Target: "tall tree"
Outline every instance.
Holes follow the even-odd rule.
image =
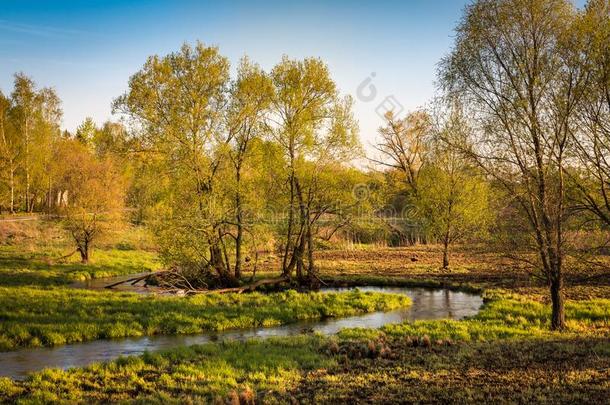
[[[16,210],[15,203],[16,176],[19,165],[19,159],[21,152],[21,146],[11,118],[11,111],[12,105],[11,101],[0,92],[0,170],[2,174],[2,178],[8,183],[9,204],[8,205],[10,213],[14,214]]]
[[[380,141],[374,148],[381,154],[382,160],[373,159],[374,162],[399,171],[403,175],[405,183],[408,187],[410,192],[416,195],[418,188],[418,179],[419,171],[426,161],[427,144],[432,128],[430,116],[424,111],[417,111],[410,113],[404,118],[395,117],[392,111],[385,113],[385,125],[379,129]]]
[[[14,88],[12,95],[13,102],[15,106],[15,112],[18,117],[18,126],[21,136],[23,147],[23,167],[25,174],[25,211],[30,212],[32,208],[32,202],[30,198],[31,182],[31,168],[32,128],[39,105],[39,98],[36,93],[35,85],[32,79],[21,73],[15,75]]]
[[[45,175],[50,161],[52,140],[59,134],[59,122],[62,116],[61,103],[55,91],[50,88],[37,89],[36,85],[32,79],[22,73],[17,73],[15,77],[13,91],[11,95],[15,124],[21,139],[22,159],[22,169],[24,173],[24,199],[26,212],[33,212],[35,199],[47,190],[49,178]]]
[[[422,167],[419,176],[420,190],[414,203],[415,212],[425,231],[435,240],[440,242],[443,247],[442,265],[445,270],[449,268],[450,245],[469,237],[483,236],[488,228],[491,218],[491,212],[489,208],[489,186],[480,169],[459,151],[468,147],[465,143],[469,129],[459,109],[452,109],[435,135],[427,144],[428,156],[427,164]]]
[[[447,90],[454,96],[461,97],[470,108],[468,112],[480,125],[478,131],[473,132],[472,147],[468,152],[481,166],[511,193],[527,220],[535,242],[538,259],[536,263],[549,286],[552,304],[551,329],[563,329],[565,325],[564,297],[563,293],[565,248],[564,223],[566,218],[564,174],[571,128],[570,119],[581,96],[580,83],[583,79],[582,73],[566,64],[561,39],[568,35],[575,18],[575,9],[568,0],[478,0],[466,8],[464,16],[457,28],[457,35],[453,51],[442,63],[441,80]]]
[[[284,173],[286,177],[288,200],[288,214],[285,237],[282,268],[285,276],[290,276],[295,267],[299,281],[315,284],[317,276],[313,253],[314,249],[314,224],[320,217],[321,173],[339,162],[349,162],[359,150],[359,143],[357,135],[357,125],[352,115],[352,99],[340,97],[326,65],[318,59],[311,58],[300,61],[285,58],[272,70],[271,75],[275,89],[272,119],[275,125],[273,133],[275,141],[280,145],[285,161]]]
[[[399,216],[395,213],[392,219],[387,223],[390,228],[401,235],[401,239],[414,243],[425,239],[426,235],[421,224],[414,215],[412,208],[418,199],[419,181],[419,176],[422,169],[428,162],[429,145],[432,132],[432,118],[427,111],[420,110],[409,113],[403,118],[395,117],[392,111],[385,113],[385,125],[379,128],[380,141],[374,147],[380,155],[378,159],[370,159],[375,163],[391,171],[400,178],[402,185],[400,189],[403,198],[400,205],[399,210],[403,215],[402,224],[396,223],[395,218]]]
[[[143,146],[165,161],[165,175],[171,178],[168,203],[165,208],[161,232],[165,257],[208,277],[208,282],[217,282],[224,285],[235,285],[237,281],[232,273],[223,248],[223,231],[227,215],[224,205],[220,203],[218,171],[222,160],[217,152],[225,147],[229,141],[225,129],[225,111],[228,100],[229,80],[229,61],[214,48],[198,43],[193,47],[185,44],[179,51],[163,57],[151,56],[141,70],[132,76],[129,83],[129,91],[114,102],[115,110],[127,114],[139,129]]]
[[[579,159],[578,168],[570,171],[570,179],[579,191],[577,196],[578,204],[576,208],[579,212],[586,211],[594,216],[605,227],[610,227],[610,59],[610,0],[591,0],[587,4],[570,36],[566,40],[569,46],[568,61],[576,69],[582,69],[587,75],[586,90],[577,110],[576,123],[573,127],[573,138],[576,155]]]
[[[251,63],[248,59],[244,58],[239,65],[237,78],[232,85],[229,104],[227,110],[227,125],[229,141],[228,155],[232,164],[235,183],[234,189],[235,223],[236,232],[234,236],[235,246],[234,276],[239,279],[241,275],[243,258],[243,244],[246,221],[244,217],[246,205],[244,187],[244,170],[251,154],[255,140],[261,138],[266,129],[266,122],[265,117],[268,112],[273,94],[273,88],[271,80],[258,66]]]

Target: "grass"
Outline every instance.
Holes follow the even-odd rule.
[[[0,286],[25,286],[40,287],[66,285],[78,281],[158,270],[162,266],[146,235],[141,228],[128,227],[115,234],[106,235],[106,239],[98,241],[91,253],[91,262],[86,265],[79,262],[78,253],[63,260],[61,258],[74,251],[74,246],[68,235],[56,224],[50,221],[37,220],[37,221],[0,223]]]
[[[546,326],[546,307],[540,303],[502,292],[495,292],[487,297],[487,302],[480,314],[466,321],[421,321],[388,326],[379,330],[349,329],[332,338],[314,335],[243,342],[215,343],[120,359],[113,362],[65,371],[52,369],[37,373],[24,382],[0,380],[1,399],[8,402],[104,403],[117,401],[141,403],[186,403],[230,401],[252,398],[264,403],[300,402],[304,403],[375,402],[429,402],[433,399],[445,403],[485,402],[504,403],[534,402],[565,403],[604,403],[610,388],[610,329],[608,325],[610,300],[597,300],[571,304],[568,308],[572,330],[568,333],[549,332]]]
[[[136,400],[141,403],[205,403],[217,397],[225,397],[235,388],[237,394],[247,395],[249,389],[256,389],[258,395],[265,390],[286,392],[300,381],[303,370],[334,366],[335,361],[322,353],[323,339],[312,337],[294,337],[294,338],[194,346],[182,348],[163,353],[147,354],[137,357],[122,358],[109,364],[97,364],[87,368],[68,371],[47,370],[33,376],[25,383],[16,383],[6,379],[0,379],[0,400],[15,402],[33,402],[98,403]]]
[[[566,287],[568,331],[561,333],[549,331],[550,308],[545,287],[536,283],[523,268],[502,259],[499,255],[480,249],[457,247],[452,254],[452,271],[440,270],[438,247],[429,245],[394,249],[382,248],[319,252],[316,257],[324,279],[338,285],[375,285],[449,287],[484,293],[486,305],[476,317],[460,321],[445,320],[406,322],[377,329],[347,329],[332,337],[313,335],[184,347],[161,353],[152,353],[65,371],[52,369],[36,373],[21,383],[0,377],[0,402],[16,403],[210,403],[337,403],[368,402],[395,403],[415,402],[470,403],[607,403],[610,390],[610,277],[580,278],[578,271],[568,272]],[[0,347],[5,349],[154,333],[193,333],[209,330],[277,324],[329,316],[342,316],[405,305],[404,299],[388,295],[356,293],[326,295],[289,292],[268,294],[214,295],[184,298],[172,297],[149,297],[126,293],[67,289],[65,285],[77,280],[152,270],[159,266],[146,236],[132,230],[95,250],[92,265],[83,266],[76,262],[56,263],[53,259],[66,253],[65,239],[55,238],[52,230],[28,221],[28,226],[42,229],[21,229],[14,224],[9,243],[0,247]]]
[[[347,293],[298,293],[294,291],[266,294],[259,293],[243,294],[214,294],[185,297],[168,297],[146,296],[130,293],[101,292],[56,288],[44,289],[20,287],[16,288],[0,288],[0,349],[9,350],[21,347],[49,346],[97,339],[160,334],[191,334],[209,331],[279,325],[298,321],[347,316],[368,312],[389,310],[409,305],[410,301],[406,296],[355,291]]]
[[[160,266],[156,254],[152,252],[112,249],[96,250],[92,262],[86,265],[73,260],[65,263],[53,262],[51,258],[59,257],[59,253],[53,254],[48,251],[44,253],[34,252],[24,252],[14,246],[1,246],[0,251],[0,286],[32,286],[41,287],[66,285],[78,281],[85,281],[91,279],[124,275],[157,270]]]
[[[132,293],[105,291],[92,291],[68,288],[71,283],[90,279],[152,271],[160,266],[154,251],[142,250],[149,247],[148,239],[139,228],[131,228],[116,235],[114,244],[107,241],[94,251],[91,263],[82,265],[76,256],[66,263],[55,260],[70,248],[69,239],[50,223],[39,221],[31,221],[26,223],[9,223],[9,227],[0,229],[6,243],[0,245],[0,352],[25,347],[51,346],[100,339],[159,334],[189,334],[230,329],[280,325],[297,321],[346,316],[368,312],[393,309],[410,303],[407,297],[393,295],[358,292],[343,294],[297,293],[293,291],[269,294],[256,293],[239,295],[233,294],[222,295],[214,294],[189,297],[145,296]]]
[[[566,308],[568,323],[568,330],[561,334],[550,331],[550,306],[519,295],[498,290],[487,292],[484,296],[486,303],[482,310],[474,317],[464,320],[452,320],[418,321],[400,324],[388,325],[378,330],[364,329],[350,329],[340,332],[340,337],[347,339],[377,338],[384,335],[396,338],[428,336],[431,341],[446,340],[465,342],[481,342],[517,338],[547,338],[585,335],[592,337],[603,337],[610,338],[610,300],[602,299],[568,302]]]

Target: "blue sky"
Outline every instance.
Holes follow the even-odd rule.
[[[376,108],[390,96],[407,110],[422,106],[433,96],[436,64],[450,49],[454,27],[467,0],[354,1],[340,0],[325,2],[314,0],[300,2],[276,1],[242,1],[220,2],[168,0],[102,1],[95,0],[53,1],[0,0],[0,89],[7,94],[12,88],[12,74],[21,70],[34,78],[39,85],[54,87],[63,101],[64,116],[63,127],[72,131],[88,115],[100,124],[111,117],[110,102],[126,90],[128,77],[139,69],[149,55],[168,53],[178,49],[182,43],[199,40],[215,46],[235,64],[245,54],[268,70],[284,55],[295,58],[320,56],[328,65],[342,92],[356,97],[355,113],[360,123],[362,141],[366,145],[374,141],[380,121]],[[358,86],[368,77],[377,94],[373,98],[367,85],[357,94]]]

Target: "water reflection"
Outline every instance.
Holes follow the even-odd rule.
[[[84,343],[67,345],[51,348],[22,349],[17,351],[0,353],[0,375],[22,380],[28,373],[50,367],[66,368],[84,366],[92,363],[111,360],[120,356],[137,355],[147,351],[157,351],[187,345],[200,344],[220,340],[243,340],[253,338],[265,338],[277,336],[290,336],[314,331],[327,335],[336,333],[343,328],[377,328],[389,324],[407,321],[441,319],[459,319],[476,314],[483,303],[479,295],[440,289],[385,287],[360,287],[361,291],[370,291],[406,294],[414,301],[411,307],[387,312],[378,312],[344,318],[302,322],[276,327],[229,331],[196,335],[160,336],[141,337],[116,340],[101,340]],[[346,288],[332,288],[324,291],[336,292],[350,290]]]

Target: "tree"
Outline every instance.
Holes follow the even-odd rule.
[[[227,213],[222,203],[223,195],[219,192],[222,181],[217,175],[222,162],[221,151],[225,149],[229,139],[224,125],[230,78],[228,60],[220,54],[216,48],[197,43],[194,47],[185,44],[179,51],[163,57],[151,56],[141,70],[132,76],[129,83],[129,91],[114,102],[114,110],[128,115],[139,132],[142,146],[164,160],[164,175],[170,178],[166,202],[159,214],[164,216],[158,224],[162,243],[162,252],[166,260],[180,264],[207,279],[206,284],[236,285],[237,281],[231,272],[223,242]]]
[[[70,139],[58,141],[56,145],[54,157],[54,172],[56,176],[56,186],[62,197],[59,202],[57,209],[62,219],[63,225],[70,233],[76,245],[76,249],[80,255],[81,262],[85,264],[89,262],[91,250],[94,244],[102,234],[120,221],[123,207],[125,186],[122,177],[110,158],[96,158],[88,147],[79,141]]]
[[[396,118],[391,110],[385,114],[386,125],[378,130],[381,140],[374,148],[381,153],[383,160],[373,160],[374,162],[398,171],[402,173],[405,183],[412,194],[417,195],[419,171],[426,161],[426,155],[427,151],[426,144],[432,128],[430,116],[425,111],[416,111],[409,114],[404,119]]]
[[[245,57],[238,68],[238,76],[232,85],[227,114],[227,123],[229,142],[228,155],[233,166],[234,186],[235,223],[236,233],[234,238],[235,246],[235,253],[234,276],[239,279],[241,275],[243,257],[242,248],[246,223],[244,218],[246,203],[244,199],[244,172],[253,148],[253,144],[257,139],[261,139],[262,135],[266,130],[266,123],[265,119],[273,96],[273,88],[271,80],[258,66],[252,63]]]
[[[285,164],[282,170],[282,178],[286,179],[288,202],[288,211],[284,240],[282,270],[284,276],[289,277],[295,269],[299,282],[315,285],[317,281],[316,268],[313,253],[315,249],[314,243],[315,223],[331,206],[322,196],[324,188],[320,180],[322,174],[343,162],[350,162],[359,151],[359,143],[357,135],[357,125],[352,115],[352,99],[340,97],[326,65],[318,59],[309,58],[301,61],[285,58],[272,70],[271,75],[275,89],[272,118],[273,124],[273,137],[281,149]]]
[[[579,159],[578,166],[568,172],[570,181],[578,190],[576,211],[581,212],[585,211],[591,214],[605,227],[610,226],[610,196],[608,188],[610,179],[610,46],[610,2],[606,0],[590,0],[578,20],[569,41],[570,52],[568,61],[574,68],[586,72],[587,79],[584,84],[585,92],[578,106],[572,134],[576,155]]]
[[[418,198],[418,186],[420,171],[428,161],[428,146],[432,132],[432,118],[426,111],[420,110],[410,113],[402,119],[394,116],[392,110],[384,115],[386,121],[385,126],[379,128],[378,132],[382,140],[374,147],[380,153],[380,158],[371,160],[392,172],[400,178],[402,185],[398,191],[404,197],[400,203],[398,209],[402,214],[411,215],[410,207],[414,205]],[[401,234],[401,239],[407,239],[411,244],[424,239],[425,235],[415,217],[405,217],[407,226],[400,227],[390,223],[391,228]],[[393,217],[398,217],[395,212]]]
[[[86,145],[90,145],[93,141],[94,138],[97,131],[97,127],[95,123],[91,117],[87,117],[78,127],[76,131],[75,138],[80,142]]]
[[[568,35],[574,22],[575,10],[568,0],[479,0],[466,8],[464,17],[458,26],[455,45],[450,55],[443,61],[440,72],[443,85],[451,97],[459,97],[479,125],[476,131],[472,131],[471,147],[464,151],[512,195],[526,219],[535,242],[538,259],[534,264],[541,272],[549,286],[552,304],[551,329],[563,329],[565,325],[564,298],[563,294],[565,246],[564,225],[567,215],[565,203],[565,169],[571,129],[571,117],[583,91],[579,91],[583,76],[582,72],[565,63],[561,39]]]
[[[485,234],[491,218],[489,207],[489,186],[479,169],[459,151],[464,145],[457,148],[450,146],[445,140],[450,139],[452,146],[464,141],[465,133],[468,129],[459,113],[454,110],[435,140],[428,145],[429,155],[428,163],[421,168],[419,178],[420,190],[415,201],[415,213],[423,225],[424,230],[443,245],[443,255],[442,264],[444,269],[449,269],[449,251],[450,245],[467,237]]]
[[[0,92],[0,168],[3,179],[8,183],[9,195],[9,213],[14,214],[16,210],[15,203],[16,176],[19,166],[19,159],[21,152],[20,143],[11,118],[11,111],[12,105],[11,101]]]
[[[16,129],[19,133],[22,153],[20,167],[24,173],[24,199],[26,212],[33,212],[36,198],[47,191],[47,206],[49,202],[48,189],[51,189],[46,175],[50,162],[50,152],[53,139],[59,135],[59,122],[62,116],[61,103],[54,90],[50,88],[37,89],[34,81],[23,73],[15,74],[14,87],[11,97],[13,106],[12,111]]]

